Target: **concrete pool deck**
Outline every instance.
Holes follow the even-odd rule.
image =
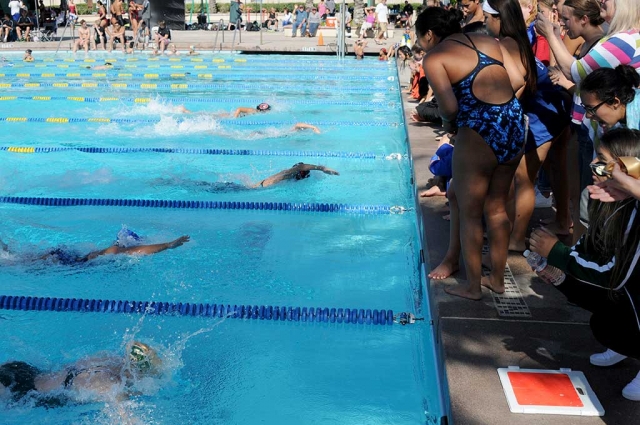
[[[626,400],[621,395],[622,388],[634,378],[640,369],[640,362],[628,359],[610,368],[599,368],[589,364],[589,355],[605,350],[593,337],[588,324],[590,314],[575,306],[570,305],[559,291],[537,278],[521,255],[509,255],[508,262],[518,287],[531,313],[531,318],[500,317],[488,290],[483,289],[483,300],[475,302],[448,295],[443,289],[446,285],[455,285],[458,279],[464,279],[463,271],[443,281],[430,281],[431,290],[437,310],[433,315],[438,315],[451,401],[452,423],[459,425],[518,425],[522,424],[577,425],[605,424],[610,425],[628,425],[640,422],[640,403]],[[584,373],[605,410],[605,417],[595,417],[516,414],[510,412],[496,369],[515,365],[521,368],[548,369],[570,368]],[[444,197],[419,199],[425,223],[425,236],[428,253],[425,257],[431,269],[439,264],[447,249],[449,222],[442,219],[446,210]],[[420,124],[409,124],[408,129],[418,188],[423,190],[432,174],[428,170],[430,159],[438,147],[434,138],[442,132],[436,127]],[[403,94],[407,122],[411,122],[409,115],[416,105]],[[536,210],[535,218],[544,210]]]
[[[631,425],[638,422],[640,415],[640,404],[625,400],[621,395],[622,388],[639,373],[640,363],[634,360],[627,360],[609,369],[600,369],[589,364],[589,355],[604,349],[592,337],[588,324],[589,314],[569,304],[560,293],[537,279],[520,256],[511,255],[508,261],[518,287],[531,313],[531,318],[502,318],[498,314],[490,294],[486,292],[482,301],[475,302],[449,296],[443,290],[443,286],[457,283],[454,278],[431,283],[431,290],[435,299],[439,321],[449,385],[452,412],[451,423],[466,425],[496,425],[543,424],[563,425],[586,424]],[[496,370],[508,366],[551,369],[568,368],[584,372],[606,412],[604,417],[590,417],[510,414]],[[262,45],[259,32],[242,32],[242,41],[235,49],[250,52],[301,52],[309,54],[335,51],[334,38],[325,38],[325,46],[318,46],[315,38],[289,38],[280,33],[262,33]],[[442,219],[445,198],[420,198],[420,203],[425,221],[425,234],[428,253],[426,259],[434,267],[444,255],[448,238],[448,223]],[[415,166],[418,187],[423,189],[431,175],[428,169],[429,160],[436,150],[437,144],[434,139],[440,131],[429,126],[409,124],[408,130]],[[182,50],[193,44],[201,51],[212,50],[215,31],[171,31],[177,46]],[[59,41],[54,42],[12,43],[0,45],[0,51],[48,50],[56,50]],[[415,105],[404,96],[406,121],[410,122],[409,115]],[[223,50],[230,50],[232,32],[226,32]],[[69,51],[72,41],[67,35],[61,45],[61,51]],[[386,46],[400,40],[400,32],[396,31],[393,38],[387,41]],[[366,52],[376,53],[380,48],[374,43],[370,43]],[[350,47],[354,39],[346,39]]]

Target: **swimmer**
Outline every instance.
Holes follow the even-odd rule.
[[[364,49],[365,49],[367,45],[367,41],[366,41],[359,39],[355,41],[354,48],[355,59],[358,60],[362,60],[364,57]]]
[[[235,192],[263,188],[271,186],[288,180],[295,181],[303,180],[311,176],[311,171],[321,171],[326,174],[333,175],[339,175],[338,172],[327,167],[320,165],[306,164],[301,162],[296,164],[292,167],[279,172],[264,179],[257,183],[244,184],[226,181],[211,182],[205,181],[196,181],[178,178],[166,179],[163,178],[154,180],[155,184],[165,184],[174,186],[178,185],[183,187],[187,186],[196,187],[204,191],[215,193]]]
[[[171,44],[169,47],[170,49],[167,53],[166,51],[166,55],[180,55],[180,53],[177,49],[175,44]]]
[[[256,108],[246,107],[239,107],[235,110],[233,114],[223,113],[217,114],[213,114],[214,116],[219,117],[227,116],[231,115],[235,118],[246,115],[249,115],[262,112],[267,112],[271,110],[271,106],[267,103],[263,103],[258,104]],[[183,113],[193,113],[189,110],[183,105],[179,105],[181,106],[176,107],[176,112]]]
[[[85,66],[86,69],[97,70],[110,70],[114,68],[113,64],[109,62],[105,62],[105,64],[103,65]]]
[[[72,250],[61,247],[51,249],[44,254],[35,258],[35,260],[42,260],[51,262],[62,265],[75,265],[85,263],[98,257],[106,255],[152,255],[170,249],[176,248],[191,240],[188,235],[182,236],[175,240],[163,243],[146,245],[141,245],[141,238],[134,232],[124,227],[118,234],[116,240],[112,246],[104,249],[91,252],[83,256]],[[0,251],[11,253],[8,247],[4,242],[0,241]]]
[[[201,55],[200,54],[200,53],[195,51],[195,48],[192,44],[189,48],[189,52],[187,54],[191,56]]]
[[[9,401],[22,403],[32,401],[36,406],[50,408],[63,406],[70,402],[105,401],[119,401],[140,393],[135,387],[136,383],[145,378],[159,378],[162,374],[163,363],[155,350],[148,345],[138,341],[134,341],[126,345],[124,355],[99,355],[83,358],[58,370],[48,372],[22,361],[12,361],[0,365],[0,399],[7,397]]]
[[[34,57],[32,55],[32,51],[31,49],[27,49],[23,58],[23,61],[26,62],[32,62],[34,61]]]

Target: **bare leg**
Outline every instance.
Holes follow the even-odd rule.
[[[571,137],[570,127],[568,126],[553,142],[549,152],[547,161],[543,164],[545,169],[549,169],[552,189],[556,203],[556,210],[555,223],[547,227],[555,233],[561,235],[569,235],[572,224],[571,216],[569,206],[569,187],[568,178],[567,155],[568,142]]]
[[[482,217],[486,202],[491,196],[495,201],[490,204],[495,208],[499,207],[499,211],[491,211],[491,222],[487,216],[490,235],[496,248],[503,244],[502,251],[495,254],[502,255],[506,259],[510,224],[506,212],[506,200],[517,161],[511,167],[498,165],[497,160],[490,148],[476,132],[468,128],[461,128],[456,139],[456,147],[453,158],[453,182],[458,202],[460,226],[461,244],[468,284],[444,289],[447,293],[469,299],[478,300],[482,298],[481,283],[481,256],[483,240]],[[496,261],[491,260],[494,266],[499,266],[496,256]],[[502,172],[503,168],[510,169],[509,173]]]
[[[421,191],[419,197],[425,197],[442,196],[446,196],[446,192],[441,190],[438,185],[435,185],[430,188],[422,192]]]
[[[551,145],[550,141],[534,150],[527,152],[521,160],[515,173],[515,215],[513,218],[513,230],[512,228],[508,249],[523,252],[526,248],[525,243],[525,239],[528,226],[535,207],[535,195],[534,184],[539,170],[546,157]]]
[[[459,258],[461,249],[460,242],[460,235],[459,212],[455,189],[454,190],[453,179],[447,195],[448,196],[450,207],[450,227],[449,244],[447,252],[442,262],[429,273],[428,277],[437,280],[443,280],[459,270]]]

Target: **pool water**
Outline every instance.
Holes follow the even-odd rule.
[[[421,246],[410,159],[395,66],[377,61],[345,62],[332,58],[240,55],[161,58],[117,55],[91,57],[38,53],[34,63],[23,64],[18,56],[6,55],[15,65],[1,67],[0,130],[5,136],[0,147],[0,197],[123,199],[336,204],[356,207],[335,212],[84,206],[62,207],[0,203],[0,238],[11,250],[0,254],[0,295],[331,308],[381,309],[412,313],[424,320],[408,326],[256,320],[186,316],[0,310],[0,363],[20,359],[45,370],[55,370],[95,352],[121,352],[126,343],[136,338],[157,348],[163,361],[164,377],[140,383],[139,394],[120,402],[75,404],[53,409],[0,401],[3,424],[131,423],[308,424],[436,424],[444,414],[441,378],[420,254]],[[32,259],[56,246],[83,254],[112,245],[123,224],[140,235],[145,244],[161,243],[189,234],[190,243],[152,256],[105,256],[81,265],[70,266]],[[336,176],[313,171],[310,178],[252,190],[250,186],[298,162],[323,165],[339,172]],[[226,115],[238,107],[253,107],[262,101],[272,104],[272,111],[234,119]],[[401,207],[401,214],[371,213],[360,206]],[[291,130],[297,121],[317,125],[321,132]],[[85,68],[110,59],[117,69],[96,71]],[[139,148],[172,148],[178,152],[143,151]],[[84,148],[110,148],[104,153]],[[193,112],[179,113],[181,104]],[[54,152],[42,148],[70,148]]]

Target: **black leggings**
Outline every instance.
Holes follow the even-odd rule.
[[[556,288],[566,295],[569,301],[593,313],[590,320],[590,326],[596,340],[606,347],[616,352],[633,358],[640,359],[640,331],[637,318],[631,301],[624,290],[612,293],[607,289],[597,287],[580,282],[567,275],[566,281]],[[640,308],[640,304],[635,301],[636,308]]]

